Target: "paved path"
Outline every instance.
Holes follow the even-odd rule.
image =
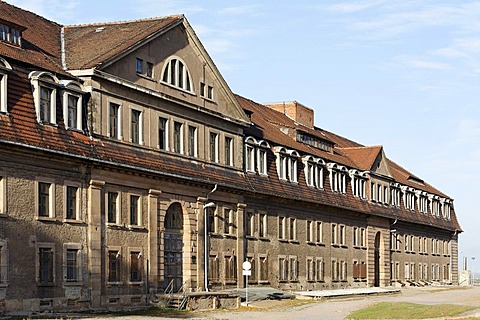
[[[457,304],[477,307],[478,309],[468,313],[469,319],[480,318],[480,287],[470,288],[449,288],[428,287],[424,288],[405,288],[398,294],[359,296],[353,297],[322,300],[318,300],[307,302],[299,300],[267,300],[254,302],[251,307],[237,310],[220,310],[205,312],[195,312],[184,317],[166,318],[160,319],[176,319],[183,318],[193,320],[217,319],[234,320],[288,320],[305,320],[318,319],[343,320],[352,312],[372,304],[383,301],[388,302],[408,302],[433,305],[438,304]],[[121,316],[118,320],[152,320],[152,317],[144,316]],[[100,316],[90,319],[95,320],[108,317]],[[118,317],[113,316],[109,316],[108,319],[113,319]],[[86,320],[89,318],[82,318]]]

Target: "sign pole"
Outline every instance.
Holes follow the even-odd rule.
[[[251,275],[251,264],[248,260],[242,263],[243,270],[243,275],[247,276],[246,277],[246,282],[245,286],[246,292],[245,290],[246,296],[246,305],[248,308],[248,276]]]

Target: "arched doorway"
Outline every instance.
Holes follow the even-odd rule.
[[[174,291],[178,291],[181,287],[183,283],[183,212],[181,204],[177,202],[170,205],[166,212],[164,224],[165,229],[164,234],[164,289],[166,289],[172,282]]]
[[[375,237],[374,248],[374,286],[376,287],[380,287],[380,257],[381,237],[381,232],[377,232]]]

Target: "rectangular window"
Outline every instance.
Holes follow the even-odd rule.
[[[119,194],[116,192],[108,192],[107,197],[107,216],[108,214],[107,221],[109,223],[118,223],[117,218],[118,209],[119,207],[117,201],[118,203],[118,198]]]
[[[6,283],[7,281],[7,271],[8,267],[7,260],[7,255],[6,242],[0,240],[0,284]]]
[[[200,95],[203,97],[205,97],[205,84],[204,82],[200,82]]]
[[[212,282],[218,282],[220,277],[220,271],[219,260],[217,255],[212,255],[209,257],[209,261],[208,280]]]
[[[147,62],[147,68],[146,73],[147,77],[153,78],[153,69],[154,71],[153,66],[154,68],[153,63],[149,62]]]
[[[324,263],[323,258],[316,258],[315,265],[315,275],[316,281],[322,282],[323,280],[324,282]]]
[[[112,250],[108,251],[108,282],[120,282],[120,274],[121,260],[120,251],[116,250]]]
[[[259,214],[259,237],[261,238],[265,238],[267,235],[267,215],[265,214]]]
[[[52,122],[52,119],[51,114],[53,110],[52,109],[52,99],[53,99],[52,95],[53,91],[52,89],[41,86],[40,87],[40,121],[43,122],[48,123]]]
[[[229,137],[225,137],[225,165],[230,166],[234,165],[233,164],[233,139]]]
[[[188,129],[188,155],[194,157],[198,156],[197,155],[197,128],[193,126],[189,126]]]
[[[131,110],[131,139],[132,143],[139,144],[141,143],[141,111],[135,110]]]
[[[224,260],[225,262],[225,281],[231,282],[237,280],[236,263],[236,256],[226,256]]]
[[[182,154],[183,152],[183,124],[178,122],[174,122],[174,133],[173,140],[174,146],[173,144],[174,149],[173,152],[180,153]]]
[[[246,231],[246,235],[249,236],[254,236],[255,224],[255,214],[252,212],[247,212]]]
[[[288,279],[289,272],[288,271],[288,260],[285,258],[287,257],[279,257],[278,263],[279,263],[278,267],[279,273],[279,281],[287,281]]]
[[[312,242],[313,240],[313,232],[314,230],[313,225],[313,221],[308,220],[307,222],[306,220],[306,241],[308,242]]]
[[[142,74],[143,72],[143,60],[138,58],[136,58],[136,73],[138,73]]]
[[[294,218],[290,218],[289,225],[289,239],[291,240],[295,240],[297,239],[296,232],[296,219]]]
[[[110,103],[109,110],[109,136],[112,138],[120,139],[120,105],[114,103]]]
[[[323,226],[322,222],[318,221],[316,223],[316,242],[319,243],[323,243]]]
[[[136,225],[140,225],[140,208],[141,210],[140,203],[140,196],[134,195],[130,195],[130,225],[134,226]]]
[[[289,257],[290,267],[289,265],[290,269],[289,280],[292,281],[298,281],[299,265],[299,264],[298,260],[296,256],[291,256]]]
[[[314,281],[315,279],[315,262],[313,258],[314,257],[307,257],[306,260],[306,267],[307,281]]]
[[[259,280],[262,281],[268,281],[268,264],[267,257],[265,256],[260,256],[259,259]]]
[[[9,41],[9,27],[5,25],[0,25],[0,40],[7,41]]]
[[[78,215],[77,211],[78,205],[78,198],[77,196],[78,192],[78,188],[74,186],[67,186],[66,189],[66,219],[70,219],[74,220],[78,219]]]
[[[141,253],[139,252],[130,252],[130,282],[138,282],[142,281],[142,276],[141,257]]]
[[[339,232],[339,237],[340,245],[345,245],[346,243],[346,226],[342,225],[340,225]]]
[[[66,252],[66,276],[65,280],[68,282],[78,282],[79,280],[79,267],[78,254],[79,250],[77,249],[67,249]]]
[[[334,246],[335,245],[338,243],[337,240],[337,226],[336,224],[332,224],[331,226],[332,232],[331,242]]]
[[[54,255],[53,248],[49,247],[41,247],[38,249],[39,261],[39,271],[38,278],[40,284],[50,284],[54,282]]]
[[[43,217],[50,217],[54,215],[51,211],[52,207],[51,204],[52,196],[51,198],[51,193],[52,183],[40,182],[38,184],[38,216]]]
[[[208,208],[208,232],[213,233],[218,233],[218,218],[216,212],[217,211],[213,208]]]
[[[286,239],[286,226],[287,218],[285,217],[279,217],[278,234],[278,238],[281,239]]]
[[[245,160],[245,167],[246,171],[254,172],[255,171],[254,164],[254,149],[252,146],[246,145],[245,149],[246,153]]]
[[[167,150],[167,137],[168,139],[167,130],[167,119],[160,117],[158,123],[158,148],[162,150]]]
[[[79,125],[78,124],[78,117],[79,111],[78,113],[79,104],[78,106],[79,98],[80,97],[72,95],[68,95],[67,101],[68,99],[67,113],[68,111],[67,118],[67,125],[69,128],[73,128],[80,129]]]
[[[231,214],[232,216],[232,210],[228,208],[225,208],[224,211],[224,234],[231,234],[231,229],[232,219]]]
[[[258,149],[258,170],[259,174],[263,174],[266,175],[267,173],[267,154],[266,150],[262,149]]]
[[[210,156],[210,161],[214,162],[218,162],[218,134],[216,133],[210,132],[209,146]]]
[[[207,98],[209,99],[213,99],[213,87],[211,86],[207,86]]]

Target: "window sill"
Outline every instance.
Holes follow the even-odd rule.
[[[79,281],[70,281],[68,282],[63,282],[63,286],[66,287],[71,287],[82,286],[83,284],[83,282]]]
[[[118,286],[123,285],[123,282],[107,282],[107,286]]]
[[[267,242],[265,241],[270,241],[270,239],[265,237],[260,237],[259,240],[262,241]]]
[[[75,224],[80,225],[85,224],[82,220],[72,219],[64,219],[63,222],[69,224]]]
[[[55,283],[37,283],[37,286],[40,287],[54,287],[55,285]]]
[[[4,282],[0,283],[0,288],[4,288],[8,287],[8,282]]]
[[[289,243],[294,244],[300,244],[300,241],[296,240],[289,240]]]
[[[286,239],[279,239],[279,242],[286,243],[288,243],[288,240]]]
[[[316,243],[312,241],[306,241],[306,244],[309,245],[316,245]]]
[[[196,94],[195,93],[182,88],[176,86],[168,83],[169,82],[160,81],[160,83],[166,86],[179,91],[190,95],[192,96],[196,96]]]
[[[217,238],[221,238],[224,237],[220,234],[219,233],[209,232],[209,236],[212,237]]]
[[[37,216],[36,219],[38,221],[49,222],[53,223],[57,223],[59,222],[56,218],[52,217]]]
[[[216,101],[212,98],[210,98],[200,95],[201,98],[209,102],[217,104],[216,103]]]
[[[259,280],[258,283],[261,284],[269,284],[271,283],[267,280]]]
[[[144,74],[136,72],[138,73],[136,73],[137,75],[138,76],[146,80],[148,80],[152,82],[155,82],[155,79],[152,77],[150,77]]]
[[[237,237],[235,235],[229,234],[224,234],[224,238],[231,239],[236,239]]]
[[[146,227],[142,226],[134,225],[129,225],[128,228],[130,231],[134,231],[143,232],[148,231]]]
[[[246,238],[248,240],[256,240],[255,236],[249,235],[247,235]]]
[[[325,247],[325,243],[321,242],[317,242],[316,244],[317,246],[321,246]]]
[[[235,280],[228,280],[224,281],[224,284],[227,285],[232,285],[237,283],[237,281]]]
[[[0,213],[0,219],[2,218],[6,218],[9,216],[5,213]]]
[[[145,283],[142,281],[130,281],[129,280],[128,285],[135,286],[141,286]]]

